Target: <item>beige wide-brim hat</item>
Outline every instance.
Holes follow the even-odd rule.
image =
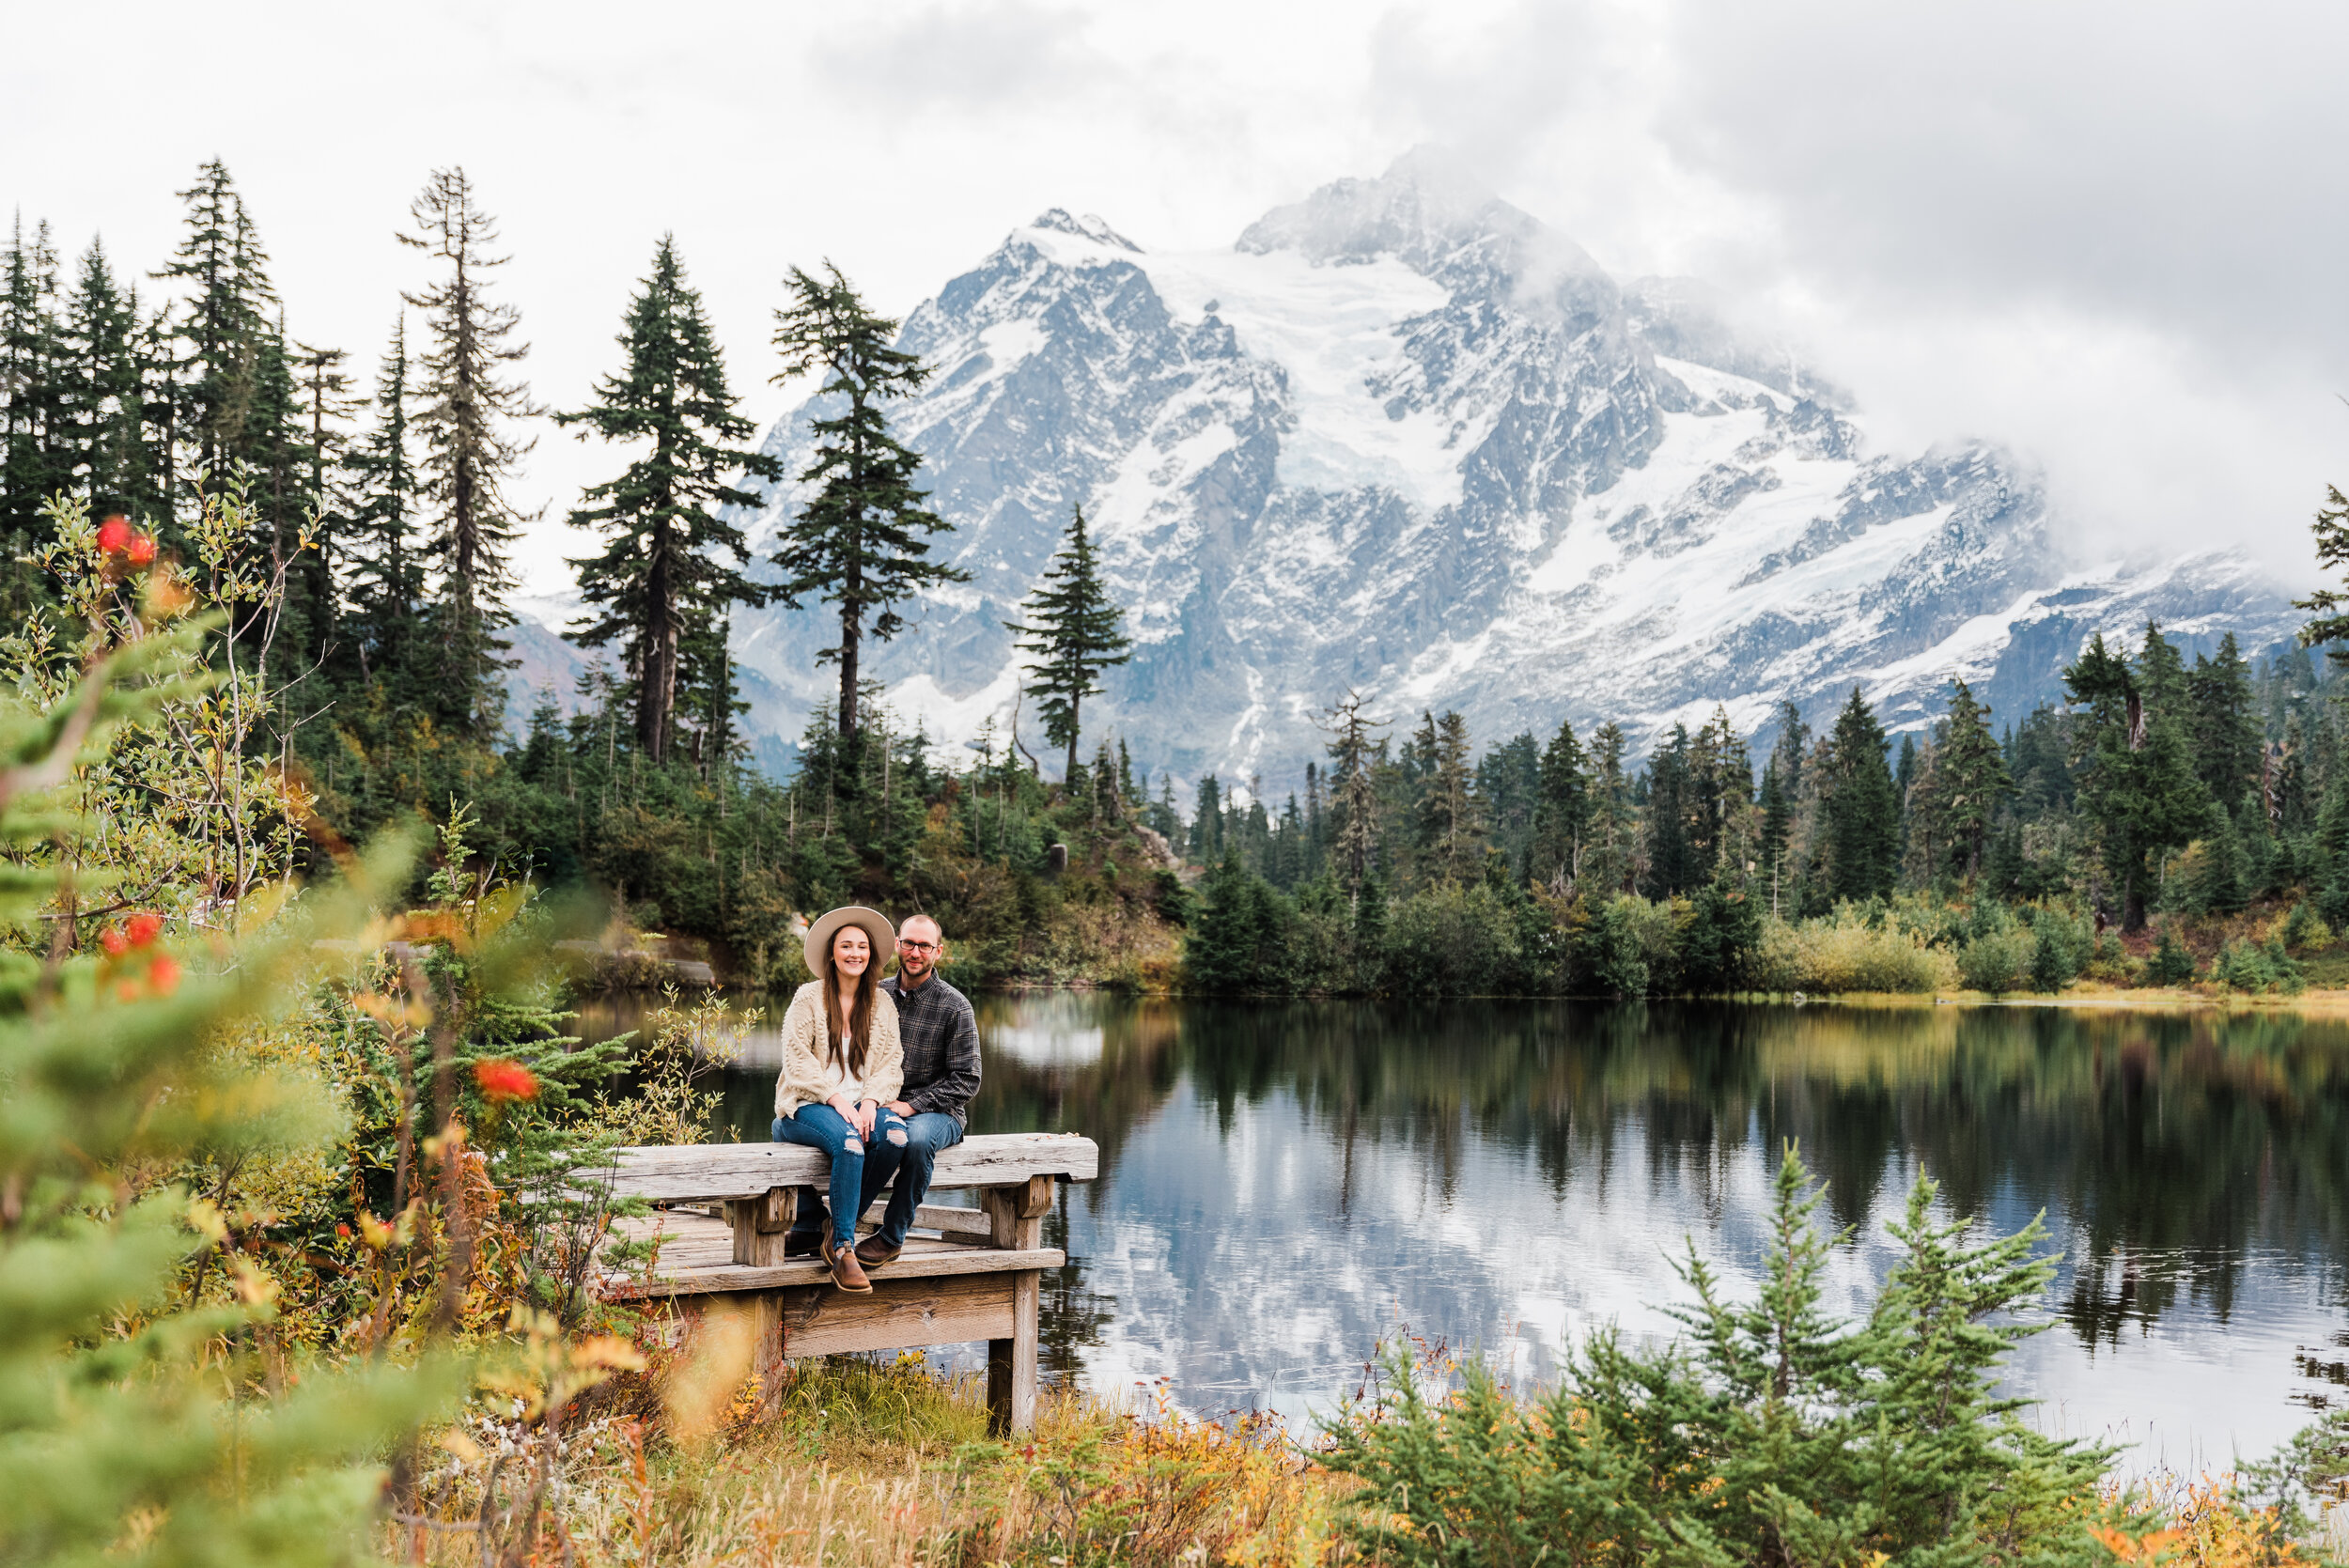
[[[835,908],[811,924],[805,936],[803,951],[807,968],[812,976],[821,980],[826,973],[825,961],[834,936],[844,926],[853,924],[864,929],[872,947],[872,965],[876,974],[895,955],[896,944],[894,928],[884,915],[869,908],[850,906]]]

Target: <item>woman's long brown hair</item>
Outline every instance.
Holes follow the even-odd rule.
[[[879,955],[875,954],[859,978],[847,1032],[851,1036],[846,1063],[848,1075],[861,1079],[867,1058],[871,1023],[878,988]],[[822,989],[826,1021],[826,1064],[839,1064],[843,1029],[839,1007],[838,970],[835,953],[826,951]]]

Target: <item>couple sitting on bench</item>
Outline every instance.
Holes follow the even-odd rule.
[[[879,911],[851,906],[831,911],[809,926],[803,952],[814,979],[799,987],[783,1020],[783,1063],[776,1088],[772,1139],[823,1149],[831,1158],[828,1203],[820,1207],[814,1188],[801,1188],[785,1255],[821,1253],[836,1285],[846,1292],[870,1292],[867,1271],[895,1261],[928,1188],[938,1154],[962,1141],[970,1102],[981,1084],[975,1017],[969,999],[936,974],[944,945],[940,925],[926,914],[909,916],[900,935]],[[856,1222],[894,1177],[892,1196],[878,1232],[859,1242]],[[884,981],[879,972],[894,955],[899,972]]]

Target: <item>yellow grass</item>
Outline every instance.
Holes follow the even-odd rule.
[[[485,1516],[482,1491],[502,1449],[537,1447],[527,1435],[478,1418],[437,1454],[426,1490],[435,1526],[392,1525],[385,1555],[426,1565],[479,1565],[484,1517],[504,1560],[593,1565],[677,1564],[682,1568],[981,1568],[982,1564],[1293,1565],[1337,1563],[1333,1502],[1341,1486],[1273,1430],[1231,1431],[1158,1408],[1142,1417],[1067,1391],[1047,1391],[1034,1436],[1017,1444],[988,1442],[979,1381],[932,1375],[915,1354],[890,1364],[846,1358],[805,1364],[772,1394],[751,1382],[737,1390],[716,1427],[697,1443],[670,1442],[647,1421],[616,1412],[581,1421],[553,1467],[560,1478],[533,1520],[526,1506],[525,1456],[508,1460]]]

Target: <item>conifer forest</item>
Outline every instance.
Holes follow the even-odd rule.
[[[313,345],[272,282],[265,232],[217,160],[195,170],[171,255],[124,259],[20,221],[8,248],[0,333],[0,513],[7,615],[21,644],[72,598],[57,552],[116,518],[216,596],[223,620],[205,655],[248,695],[234,743],[273,781],[276,821],[256,827],[242,878],[332,874],[334,850],[405,822],[463,823],[478,876],[594,893],[629,927],[702,947],[723,975],[754,987],[796,976],[792,918],[848,900],[937,913],[957,936],[957,973],[973,981],[1300,994],[1678,994],[1762,990],[2054,990],[2076,982],[2295,988],[2349,915],[2349,785],[2332,663],[2300,646],[2246,654],[2231,633],[2187,656],[2157,625],[2087,645],[2064,673],[2065,703],[1992,714],[1958,681],[1931,726],[1890,736],[1859,688],[1834,712],[1781,711],[1760,755],[1721,711],[1636,756],[1617,723],[1479,737],[1451,711],[1389,712],[1353,692],[1330,693],[1327,757],[1296,780],[1148,778],[1084,706],[1131,651],[1080,511],[1013,628],[1041,738],[991,731],[959,758],[894,715],[862,660],[920,613],[923,591],[959,580],[890,406],[931,373],[836,269],[780,278],[770,364],[725,365],[686,260],[664,236],[619,316],[618,350],[581,408],[542,407],[528,385],[523,305],[501,288],[497,220],[461,168],[433,172],[399,228],[432,281],[385,304],[381,345]],[[562,634],[596,660],[577,692],[528,691],[510,675],[518,508],[507,493],[534,442],[578,439],[614,456],[568,517],[594,545],[573,563],[582,612]],[[751,766],[728,639],[735,615],[770,604],[834,625],[839,700],[812,714],[787,778]],[[807,473],[785,476],[737,407],[742,379],[772,377],[839,395]],[[801,479],[809,497],[760,560],[739,524],[751,480]],[[2342,631],[2320,591],[2311,644]],[[2342,529],[2338,495],[2317,521],[2321,549]],[[189,903],[236,896],[213,873]]]

